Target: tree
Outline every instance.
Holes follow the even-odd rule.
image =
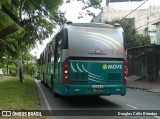
[[[2,59],[5,55],[6,53],[7,55],[8,51],[13,53],[15,50],[16,44],[17,44],[16,42],[18,41],[15,40],[16,36],[20,35],[20,34],[23,30],[23,28],[21,28],[7,13],[7,9],[3,6],[11,6],[11,0],[1,0],[0,3],[0,59],[2,62]],[[11,12],[15,13],[14,12],[16,8],[12,6],[12,8],[15,9]],[[14,39],[10,37],[13,36],[14,36]]]
[[[37,71],[37,67],[36,62],[37,64],[35,57],[34,57],[30,54],[26,52],[25,54],[24,52],[22,58],[23,56],[23,63],[24,69],[23,73],[27,75],[33,76],[36,72]]]
[[[53,28],[55,27],[57,18],[57,11],[58,7],[62,2],[62,0],[33,0],[18,0],[20,1],[14,0],[1,0],[0,2],[1,10],[3,13],[9,17],[9,19],[5,20],[4,23],[8,24],[10,18],[16,25],[12,25],[14,26],[13,27],[2,30],[2,32],[0,32],[1,35],[2,34],[6,33],[3,31],[7,31],[7,34],[3,35],[3,38],[5,37],[6,39],[10,38],[12,39],[16,39],[16,53],[18,61],[18,65],[19,79],[22,83],[23,79],[22,72],[22,55],[23,51],[28,49],[34,46],[37,41],[41,41],[40,42],[46,38],[50,36],[49,35],[53,33]],[[24,30],[20,30],[23,32],[17,32],[21,34],[15,34],[11,36],[8,36],[12,33],[15,33],[16,30],[12,29],[17,25],[18,26],[19,26]],[[0,17],[1,18],[2,18],[1,14]],[[2,35],[0,37],[1,39]]]
[[[97,10],[97,9],[101,10],[102,8],[101,9],[101,4],[102,0],[76,0],[78,1],[82,1],[82,2],[84,6],[82,7],[82,11],[80,12],[79,13],[78,19],[80,19],[84,17],[84,15],[89,15],[87,16],[95,17],[95,12],[94,12],[91,10],[87,8],[93,8]],[[68,0],[66,2],[66,3],[70,3],[72,1]],[[64,13],[65,15],[65,12],[61,12]]]
[[[139,46],[149,45],[150,43],[150,37],[148,36],[144,36],[140,34],[138,34],[138,33],[135,28],[134,28],[130,25],[120,20],[119,20],[115,19],[117,20],[113,20],[110,22],[106,21],[105,23],[113,24],[115,23],[119,23],[122,27],[124,31],[124,38],[126,42],[126,48],[138,47]]]

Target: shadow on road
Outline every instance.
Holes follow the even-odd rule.
[[[75,97],[60,97],[61,102],[65,103],[69,105],[69,107],[84,108],[102,108],[113,107],[111,108],[115,107],[118,107],[118,105],[114,103],[100,97],[90,96],[79,96]]]
[[[109,99],[106,98],[110,96],[98,96],[100,97],[94,96],[76,96],[64,97],[66,96],[55,97],[54,98],[53,93],[49,87],[44,87],[44,85],[42,85],[39,81],[39,85],[40,84],[43,91],[44,91],[48,101],[49,101],[49,103],[52,109],[53,106],[53,109],[116,109],[121,107],[122,106],[117,103],[113,102]]]

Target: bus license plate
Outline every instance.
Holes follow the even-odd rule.
[[[101,88],[93,88],[93,92],[103,92],[103,89]]]

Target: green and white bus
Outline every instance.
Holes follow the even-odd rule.
[[[98,96],[103,95],[119,95],[123,96],[126,95],[126,84],[127,82],[126,77],[127,73],[126,60],[126,55],[124,47],[123,29],[118,24],[112,25],[107,24],[91,23],[73,23],[69,22],[64,24],[60,31],[57,33],[50,43],[48,43],[45,49],[42,53],[39,60],[40,62],[40,78],[43,83],[48,86],[52,89],[55,96],[61,95],[64,96],[71,96],[92,95]]]

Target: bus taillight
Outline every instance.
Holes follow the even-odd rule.
[[[64,61],[63,66],[63,78],[62,83],[65,84],[69,84],[69,59],[67,57]]]
[[[126,60],[123,61],[124,69],[124,75],[123,84],[127,84],[127,77],[126,79],[127,75],[127,64]]]

